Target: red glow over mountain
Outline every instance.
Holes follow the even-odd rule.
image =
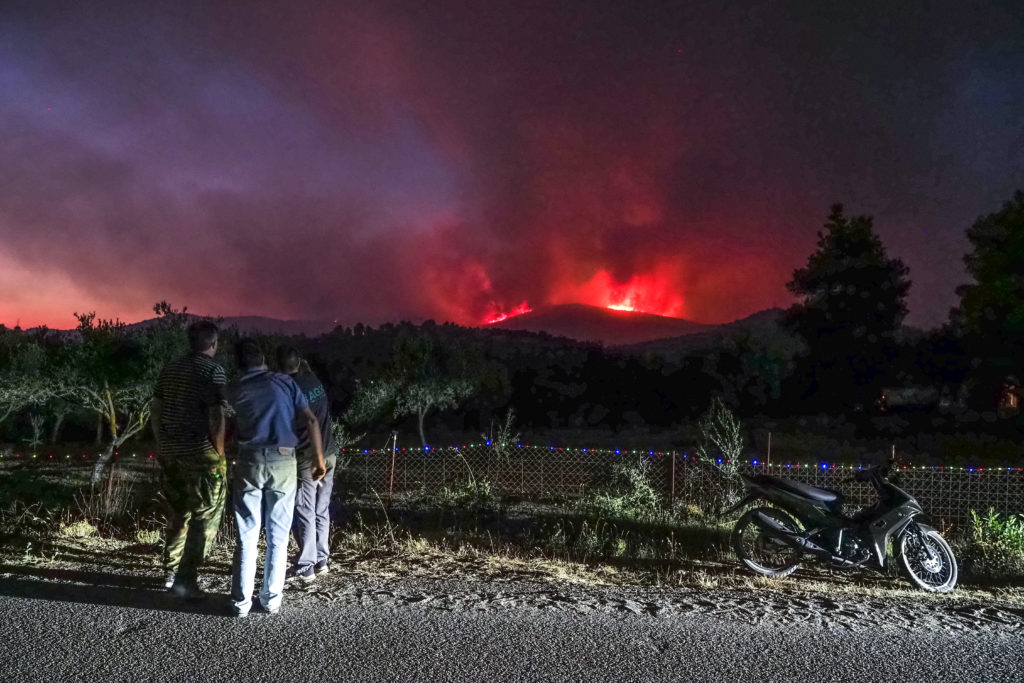
[[[675,337],[712,330],[716,327],[687,320],[579,304],[566,304],[542,307],[528,314],[519,316],[491,325],[491,329],[520,330],[547,333],[554,336],[566,337],[582,341],[600,342],[607,345],[633,344],[658,339]]]
[[[491,312],[484,318],[483,323],[485,325],[497,323],[505,320],[509,318],[532,312],[533,309],[529,306],[528,302],[524,301],[523,303],[507,312],[502,311],[497,304],[493,304]]]
[[[667,317],[680,318],[684,316],[684,302],[674,283],[676,279],[673,274],[657,272],[649,274],[633,275],[628,281],[617,282],[608,270],[600,270],[585,284],[563,286],[551,300],[551,304],[579,303],[614,310],[653,314]]]
[[[684,314],[684,301],[678,290],[679,273],[673,267],[660,267],[649,273],[633,275],[628,280],[616,280],[608,269],[599,270],[585,282],[571,282],[563,279],[554,286],[544,302],[545,306],[554,306],[573,304],[624,312],[643,313],[672,318],[681,318]],[[533,308],[524,300],[519,306],[509,309],[496,302],[491,302],[481,322],[485,325],[490,325],[532,312]],[[484,276],[489,290],[490,281]]]

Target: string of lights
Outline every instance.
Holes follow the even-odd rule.
[[[636,449],[611,449],[558,446],[540,446],[525,444],[516,444],[515,449],[540,450],[568,454],[591,455],[635,455],[653,457],[679,457],[686,461],[700,461],[700,457],[685,452]],[[484,443],[441,447],[411,447],[372,449],[360,449],[342,448],[341,453],[356,455],[390,455],[394,453],[429,453],[442,456],[447,452],[454,452],[492,447],[492,443],[488,441]],[[739,464],[774,470],[801,469],[842,470],[862,470],[866,465],[834,462],[765,462],[758,458],[737,460]],[[23,461],[49,461],[94,461],[100,458],[101,454],[82,453],[76,454],[35,453],[7,452],[0,450],[0,460]],[[973,473],[990,472],[1021,472],[1021,467],[993,465],[988,467],[961,465],[927,465],[905,464],[897,466],[898,470],[956,471]],[[157,457],[155,453],[136,453],[124,454],[134,459],[153,460]],[[734,460],[718,458],[717,463],[732,463]],[[119,452],[114,452],[114,458],[122,457]]]

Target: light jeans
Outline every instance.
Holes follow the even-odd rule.
[[[236,545],[233,566],[231,600],[235,613],[249,613],[254,589],[260,527],[265,525],[266,547],[262,587],[258,598],[266,611],[275,612],[280,608],[287,564],[287,548],[293,515],[296,486],[296,462],[293,448],[274,448],[240,452],[234,471],[233,509],[237,526]]]
[[[293,533],[299,547],[299,552],[293,565],[300,571],[313,568],[317,564],[327,562],[330,551],[329,539],[330,527],[330,516],[329,509],[337,460],[337,455],[325,455],[326,474],[319,482],[312,479],[312,470],[315,455],[311,453],[301,453],[298,458],[298,480],[293,523]]]

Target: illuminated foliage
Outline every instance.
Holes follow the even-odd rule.
[[[119,321],[97,319],[95,313],[77,314],[80,343],[67,345],[63,367],[56,384],[60,395],[94,414],[106,426],[109,439],[93,471],[93,484],[100,480],[123,443],[144,430],[150,418],[150,403],[156,379],[163,365],[170,359],[181,355],[187,348],[184,327],[188,320],[184,310],[176,311],[163,301],[153,306],[158,318],[154,324],[145,329],[130,329]]]
[[[736,502],[742,483],[739,477],[739,470],[742,459],[745,440],[741,421],[720,398],[714,397],[707,412],[699,422],[699,439],[697,447],[698,462],[714,474],[705,493],[708,507],[717,513]]]

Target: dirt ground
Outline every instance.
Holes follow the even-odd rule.
[[[852,630],[870,626],[911,630],[934,629],[957,632],[1024,632],[1024,586],[961,587],[949,595],[934,596],[906,587],[897,575],[854,574],[805,569],[784,580],[765,580],[726,564],[700,563],[667,571],[621,569],[605,564],[590,565],[472,548],[445,548],[422,541],[408,540],[387,551],[352,549],[342,544],[332,557],[331,571],[308,584],[289,585],[285,603],[310,606],[316,604],[373,605],[417,605],[443,611],[493,611],[520,607],[573,612],[629,613],[668,616],[697,612],[750,623],[803,624]],[[0,584],[5,595],[31,594],[40,587],[102,587],[137,591],[141,601],[157,599],[162,589],[158,545],[101,538],[60,538],[40,543],[8,540],[0,550]],[[222,544],[211,554],[201,579],[210,596],[211,613],[226,609],[231,567],[230,544]]]

